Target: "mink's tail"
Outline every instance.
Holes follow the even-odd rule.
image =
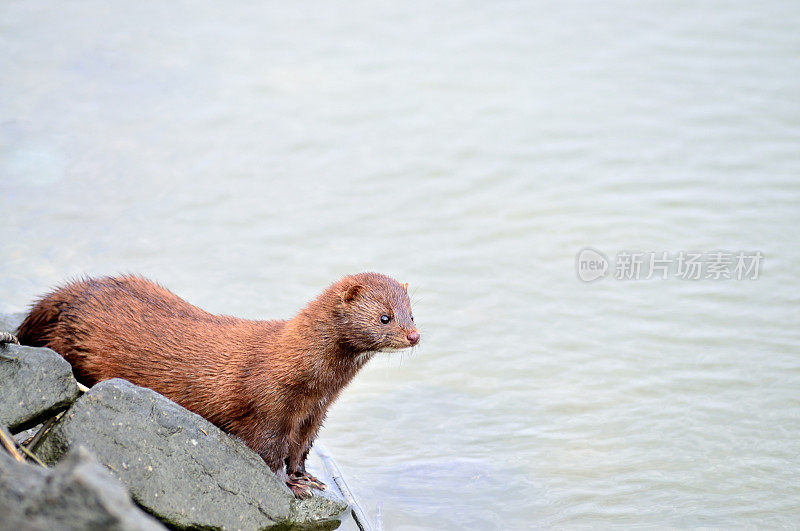
[[[37,347],[47,346],[52,337],[59,320],[63,303],[58,301],[53,294],[42,299],[36,303],[17,329],[16,336],[20,344]]]

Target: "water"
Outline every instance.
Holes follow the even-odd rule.
[[[375,269],[410,283],[423,340],[414,353],[378,357],[361,373],[332,409],[322,436],[369,513],[380,503],[386,529],[502,528],[598,526],[792,526],[800,519],[800,325],[798,280],[800,207],[800,9],[795,2],[611,2],[271,3],[251,2],[244,5],[17,1],[0,6],[0,312],[17,312],[51,286],[77,274],[143,273],[210,311],[256,318],[289,317],[336,277]],[[764,259],[758,281],[660,280],[580,282],[575,273],[575,254],[588,245],[614,257],[619,251],[762,251]]]

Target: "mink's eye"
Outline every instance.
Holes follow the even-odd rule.
[[[413,315],[410,316],[410,317],[410,318],[413,323],[414,319]]]
[[[390,317],[387,315],[382,315],[380,318],[381,323],[386,324],[388,324],[390,321]]]

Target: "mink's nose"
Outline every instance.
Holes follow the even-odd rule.
[[[415,330],[407,333],[407,338],[410,343],[412,346],[417,344],[418,343],[420,339],[420,335],[418,331]]]

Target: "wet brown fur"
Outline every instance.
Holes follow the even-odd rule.
[[[363,273],[341,278],[290,320],[257,321],[214,315],[184,301],[166,289],[139,276],[88,278],[70,283],[39,300],[16,332],[21,344],[50,347],[71,362],[77,379],[87,385],[117,376],[159,392],[244,440],[276,473],[285,465],[289,477],[305,475],[304,461],[330,405],[375,351],[412,347],[415,327],[405,286],[386,276],[374,273]],[[392,317],[388,325],[380,322],[381,314]]]

